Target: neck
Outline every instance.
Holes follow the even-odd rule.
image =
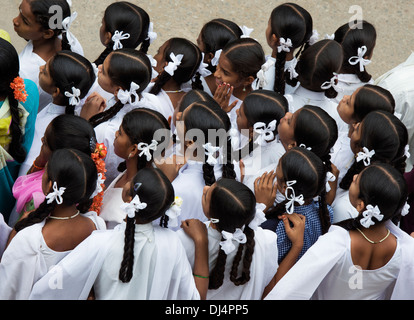
[[[69,217],[70,217],[74,215],[78,212],[78,210],[75,205],[70,206],[66,206],[58,205],[53,211],[50,216],[62,218]]]
[[[288,52],[286,55],[286,61],[290,61],[294,59],[294,52]],[[272,55],[271,56],[276,59],[278,51],[277,48],[272,51]]]
[[[125,174],[127,181],[132,181],[133,177],[137,174],[138,171],[137,166],[137,158],[135,157],[126,160],[126,167],[127,169]]]
[[[60,39],[56,37],[55,39],[44,39],[34,40],[32,41],[33,45],[33,52],[39,55],[43,60],[47,61],[57,52],[61,51],[61,41]]]
[[[178,91],[182,88],[181,87],[175,80],[171,78],[171,79],[167,81],[167,83],[161,88],[165,91]]]
[[[236,88],[234,88],[233,95],[238,99],[242,101],[246,98],[249,93],[253,91],[251,85],[247,86],[249,87],[244,88],[243,86]],[[245,88],[245,92],[244,90]]]

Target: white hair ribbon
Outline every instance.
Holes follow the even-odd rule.
[[[293,214],[294,210],[294,202],[299,203],[299,205],[303,205],[304,203],[304,198],[302,194],[296,197],[295,192],[292,186],[298,182],[296,181],[289,181],[288,180],[287,185],[288,186],[285,192],[285,196],[288,201],[285,206],[287,214]],[[289,190],[291,194],[289,197],[289,192]]]
[[[67,91],[64,93],[66,97],[70,98],[69,100],[69,104],[73,106],[75,106],[79,105],[80,101],[80,99],[81,91],[78,89],[74,87],[72,87],[72,93],[71,93]]]
[[[149,146],[147,143],[139,143],[137,147],[138,149],[138,150],[142,151],[139,155],[139,157],[143,157],[141,156],[145,155],[148,162],[149,161],[152,159],[152,154],[151,156],[150,150],[156,151],[157,149],[158,143],[156,140],[152,140],[152,142]]]
[[[120,206],[120,208],[124,210],[127,214],[128,217],[132,219],[135,218],[136,212],[144,209],[147,207],[147,203],[145,203],[141,202],[139,197],[137,194],[130,203],[125,203]]]
[[[125,34],[121,31],[116,30],[113,35],[112,40],[114,43],[113,50],[123,49],[123,46],[121,42],[122,40],[126,40],[130,38],[130,34],[129,33],[125,33]]]
[[[293,80],[293,78],[296,78],[300,75],[296,72],[296,68],[298,61],[297,59],[293,59],[293,61],[291,63],[287,64],[285,64],[285,71],[288,71],[290,74],[290,80]]]
[[[315,28],[312,33],[312,35],[309,40],[308,42],[311,46],[315,44],[317,41],[318,43],[319,38],[319,34],[317,30]]]
[[[222,49],[219,49],[221,50],[217,50],[215,53],[215,54],[214,58],[211,61],[211,65],[213,66],[217,66],[219,62],[221,54],[222,54]]]
[[[372,221],[372,218],[376,218],[378,221],[382,221],[382,220],[384,217],[381,213],[378,206],[373,207],[372,205],[368,205],[363,213],[363,217],[360,221],[360,223],[363,227],[368,228],[371,226],[375,225],[375,222]]]
[[[330,40],[335,40],[335,33],[330,35],[329,34],[325,34],[325,39]]]
[[[47,204],[51,204],[52,202],[56,201],[57,204],[62,204],[63,202],[63,197],[62,197],[66,189],[65,187],[62,187],[58,189],[57,182],[54,182],[53,185],[53,192],[49,193],[46,197],[47,201]]]
[[[180,216],[181,212],[181,206],[183,202],[182,198],[181,198],[177,196],[176,195],[175,200],[171,206],[166,212],[165,214],[169,217],[168,225],[172,227],[177,227],[178,225],[178,219],[176,219]]]
[[[261,203],[257,203],[256,206],[256,211],[255,216],[249,225],[249,228],[253,230],[257,230],[258,226],[259,228],[261,224],[267,220],[265,215],[264,210],[266,209],[266,205],[265,205]]]
[[[364,164],[366,167],[370,165],[371,163],[371,159],[375,154],[375,150],[370,151],[365,147],[363,147],[363,151],[362,151],[357,154],[357,158],[356,161],[359,162],[362,160],[363,160]]]
[[[72,7],[72,0],[66,0],[67,4],[68,2],[69,7]]]
[[[407,145],[405,146],[404,155],[405,155],[407,159],[411,157],[409,150],[410,149],[409,145]]]
[[[163,69],[172,76],[174,75],[175,69],[176,71],[179,65],[180,67],[183,58],[184,56],[183,54],[179,54],[176,56],[173,52],[172,54],[171,52],[170,57],[172,61],[168,63],[168,65]]]
[[[329,88],[334,88],[334,90],[338,92],[341,91],[339,87],[337,85],[338,78],[338,74],[337,73],[333,73],[333,77],[328,81],[324,82],[321,86],[321,89],[326,90],[331,89]]]
[[[105,179],[103,179],[103,176],[101,172],[100,174],[99,172],[97,181],[96,186],[96,188],[94,192],[91,196],[90,199],[92,199],[96,196],[103,191],[103,187],[101,186],[105,183]]]
[[[276,129],[277,122],[278,121],[274,120],[267,125],[263,122],[259,122],[254,124],[253,128],[255,133],[259,135],[257,139],[255,141],[258,145],[262,146],[271,141],[275,138],[274,132]]]
[[[120,89],[117,94],[117,98],[124,104],[130,103],[132,106],[136,106],[136,105],[139,101],[139,96],[137,92],[136,92],[140,87],[139,85],[134,82],[131,82],[130,90],[128,91]],[[132,97],[135,97],[135,101],[133,103],[132,101]]]
[[[211,218],[210,217],[210,222],[214,224],[216,224],[220,222],[220,220],[219,219]]]
[[[365,67],[371,63],[371,60],[365,59],[364,57],[367,51],[367,47],[365,46],[361,46],[363,47],[358,48],[358,55],[352,57],[348,60],[349,64],[353,65],[357,65],[359,63],[360,68],[360,72],[363,72]]]
[[[257,78],[259,82],[258,83],[259,87],[265,87],[267,84],[266,72],[274,65],[274,61],[273,61],[270,59],[268,59],[261,67],[261,68],[257,73]]]
[[[292,46],[292,42],[290,38],[288,38],[285,40],[284,38],[280,38],[279,40],[279,44],[280,44],[277,48],[279,53],[283,51],[288,52],[292,51],[290,49]]]
[[[76,19],[78,14],[76,13],[78,12],[74,12],[71,16],[65,18],[62,22],[62,26],[64,30],[65,33],[66,31],[66,37],[70,46],[72,47],[75,43],[76,42],[76,38],[74,36],[69,30],[71,25]]]
[[[150,22],[148,32],[148,37],[144,40],[149,40],[151,45],[157,38],[157,34],[158,33],[154,32],[154,26],[153,22]]]
[[[235,232],[236,233],[231,233],[224,231],[222,231],[222,235],[225,240],[220,242],[220,246],[221,248],[225,253],[227,255],[234,251],[236,248],[233,242],[234,241],[240,243],[238,244],[243,244],[247,242],[247,238],[243,231],[239,228],[237,228]]]
[[[248,26],[243,26],[241,27],[240,27],[242,31],[243,34],[242,35],[240,38],[250,38],[250,34],[255,30],[251,28],[246,27]]]
[[[206,54],[202,53],[202,58],[199,67],[197,71],[202,77],[207,77],[211,75],[212,73],[211,71],[207,69],[208,65],[209,64],[204,63],[204,59],[205,55]],[[194,82],[195,77],[194,75],[193,80]]]
[[[231,128],[228,132],[229,138],[231,141],[231,143],[233,150],[238,150],[240,147],[240,134],[239,130],[235,128]]]
[[[312,148],[310,147],[308,147],[304,144],[300,144],[300,146],[298,147],[306,149],[310,151],[312,151]]]
[[[334,182],[336,181],[336,177],[333,173],[328,171],[326,177],[326,191],[327,193],[330,192],[331,188],[329,182]]]
[[[220,147],[215,147],[210,143],[206,143],[208,144],[204,144],[203,147],[205,150],[205,155],[207,155],[208,159],[207,158],[207,163],[212,166],[216,165],[218,162],[217,158],[215,158],[215,154],[220,150]]]
[[[410,210],[410,205],[406,202],[401,212],[401,216],[403,216],[404,218],[404,216],[408,215],[408,214]]]

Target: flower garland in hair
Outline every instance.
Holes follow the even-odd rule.
[[[26,102],[28,95],[25,89],[24,79],[20,77],[16,77],[10,85],[10,88],[14,90],[14,98],[18,101],[23,103]]]
[[[99,193],[93,198],[93,202],[89,210],[94,211],[99,215],[101,210],[102,203],[104,191],[104,186],[105,188],[104,182],[106,178],[105,175],[106,171],[105,164],[104,160],[107,154],[107,147],[102,143],[97,143],[94,151],[91,156],[97,168],[98,175],[100,175],[101,188]]]

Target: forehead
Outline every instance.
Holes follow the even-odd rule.
[[[221,68],[226,70],[229,71],[234,72],[232,67],[232,63],[231,62],[225,54],[223,54],[225,53],[221,54],[219,62]]]

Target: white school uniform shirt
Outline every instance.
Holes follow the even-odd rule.
[[[2,214],[0,212],[0,262],[4,251],[6,247],[7,242],[10,234],[12,230],[6,223]]]
[[[61,115],[65,113],[65,106],[61,106],[51,103],[49,103],[46,107],[37,114],[35,126],[35,131],[32,145],[29,151],[25,160],[21,166],[19,172],[19,176],[26,175],[28,170],[30,169],[33,163],[40,153],[42,145],[42,139],[48,126],[52,120]]]
[[[400,120],[407,126],[409,141],[409,151],[412,156],[407,161],[406,173],[412,170],[414,162],[414,85],[413,81],[414,75],[414,53],[412,53],[407,60],[393,69],[384,74],[375,81],[375,84],[390,91],[394,98],[396,103],[395,114],[401,114]]]
[[[176,233],[171,230],[155,226],[150,223],[143,225],[135,225],[135,234],[133,276],[129,283],[124,283],[119,280],[119,272],[124,252],[124,242],[126,223],[124,222],[113,230],[99,231],[94,232],[57,265],[57,269],[62,275],[62,289],[54,290],[49,285],[55,275],[53,270],[34,285],[30,299],[59,300],[86,300],[93,286],[96,300],[193,300],[201,299],[196,288],[191,268],[182,245]]]
[[[332,225],[352,218],[356,218],[359,214],[357,210],[354,208],[349,199],[349,190],[345,190],[338,187],[335,199],[331,206],[334,212],[333,217]]]
[[[387,221],[386,226],[397,239],[398,245],[393,257],[384,267],[376,270],[357,270],[352,262],[351,251],[351,244],[349,232],[339,226],[332,226],[327,234],[321,236],[318,240],[276,285],[265,299],[270,300],[296,300],[321,299],[352,300],[373,299],[414,300],[414,239],[396,226],[391,221]],[[351,281],[353,277],[363,279],[362,288],[354,287],[358,284]],[[355,272],[362,272],[359,276]]]
[[[70,253],[72,251],[60,252],[56,252],[48,247],[43,237],[42,230],[46,221],[28,227],[16,234],[5,251],[0,264],[0,300],[24,300],[28,299],[33,285],[49,271],[49,269]],[[103,219],[99,218],[95,212],[90,212],[82,215],[91,219],[98,230],[103,230],[106,228]]]
[[[222,286],[215,290],[208,290],[207,295],[207,300],[260,300],[264,290],[276,273],[278,268],[277,256],[278,258],[277,237],[276,233],[269,230],[265,230],[259,227],[255,232],[254,241],[255,239],[255,245],[250,268],[250,280],[245,284],[237,287],[230,279],[230,272],[239,244],[233,240],[236,249],[227,256],[223,282]],[[210,221],[206,222],[208,234],[209,268],[210,272],[215,267],[222,239],[222,234],[217,230],[210,227]],[[195,252],[194,241],[186,235],[184,231],[181,230],[177,232],[183,244],[192,267],[194,266]],[[242,259],[239,266],[239,275],[243,267]]]
[[[338,186],[349,169],[353,164],[355,160],[354,154],[352,150],[350,145],[351,141],[347,134],[343,133],[340,133],[336,142],[333,148],[333,152],[331,154],[331,162],[336,166],[339,171],[338,182]]]
[[[117,225],[123,222],[126,217],[126,213],[121,207],[124,203],[122,198],[122,194],[123,188],[115,188],[116,183],[119,181],[126,172],[125,170],[124,172],[119,174],[117,178],[112,181],[112,182],[104,192],[100,216],[105,221],[107,225],[107,229],[113,229]]]
[[[39,84],[39,77],[40,67],[46,64],[48,61],[43,60],[40,56],[33,52],[33,42],[30,40],[22,51],[19,55],[20,69],[20,77],[34,81],[38,87],[39,93],[39,112],[50,103],[52,102],[52,97],[47,93],[43,91]],[[78,40],[75,37],[75,42],[71,49],[74,52],[79,54],[83,56],[84,52],[82,47]]]
[[[349,96],[353,94],[356,90],[363,86],[367,84],[374,84],[374,80],[372,79],[368,82],[367,83],[363,82],[359,79],[357,75],[353,74],[338,74],[338,81],[337,86],[339,92],[336,98],[332,99],[333,100],[339,104],[339,103],[345,95]]]
[[[210,88],[207,83],[205,79],[205,77],[200,77],[201,82],[203,87],[203,89],[206,93],[212,97],[214,97],[214,94],[212,93]]]
[[[289,112],[293,113],[301,108],[306,105],[310,105],[320,107],[330,115],[336,122],[338,126],[338,133],[344,132],[348,133],[348,125],[341,118],[337,110],[338,104],[334,101],[326,97],[324,92],[317,92],[309,90],[299,85],[294,92],[290,95],[293,99],[288,99],[289,103]]]

